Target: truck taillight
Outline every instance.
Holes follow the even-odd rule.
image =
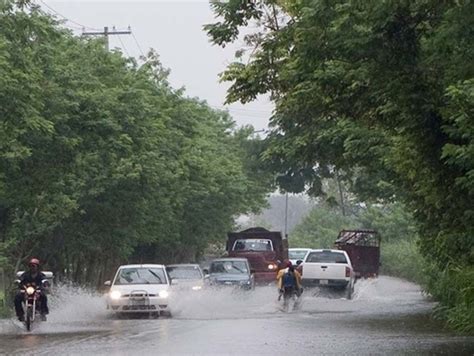
[[[346,267],[345,270],[345,275],[346,277],[350,277],[351,273],[351,269],[348,267]]]

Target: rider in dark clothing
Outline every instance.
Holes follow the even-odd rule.
[[[30,285],[35,287],[39,286],[42,288],[42,283],[46,276],[39,271],[39,260],[34,258],[28,263],[29,271],[25,272],[21,275],[19,285],[20,291],[16,294],[15,299],[15,309],[17,317],[20,321],[24,321],[24,310],[22,304],[24,300],[24,292],[20,292],[27,286]],[[44,292],[40,294],[38,301],[42,320],[46,320],[46,316],[49,312],[47,302],[47,298]]]

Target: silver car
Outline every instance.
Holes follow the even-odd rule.
[[[166,268],[169,278],[170,278],[173,290],[178,290],[183,292],[188,291],[198,291],[202,290],[204,283],[204,275],[199,265],[195,264],[173,264],[171,265],[167,265]]]

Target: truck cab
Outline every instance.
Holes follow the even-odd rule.
[[[279,266],[279,262],[288,258],[288,244],[287,239],[282,238],[281,232],[277,231],[272,231],[259,227],[255,227],[239,232],[234,232],[228,233],[228,237],[226,247],[228,257],[235,257],[246,258],[249,262],[251,268],[254,273],[255,282],[262,284],[274,282],[276,278],[277,271]]]

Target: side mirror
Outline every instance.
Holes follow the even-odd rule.
[[[203,269],[203,273],[205,277],[209,275],[209,270],[207,269]]]
[[[250,272],[251,274],[255,274],[256,273],[255,269],[251,269]]]
[[[105,282],[104,281],[104,286],[110,287],[111,285],[111,281],[109,280]]]
[[[19,286],[21,282],[19,279],[16,279],[14,282],[15,286],[18,287],[19,287]]]
[[[297,260],[296,263],[296,265],[299,266],[302,262],[303,264],[303,260],[299,259],[301,260]]]

